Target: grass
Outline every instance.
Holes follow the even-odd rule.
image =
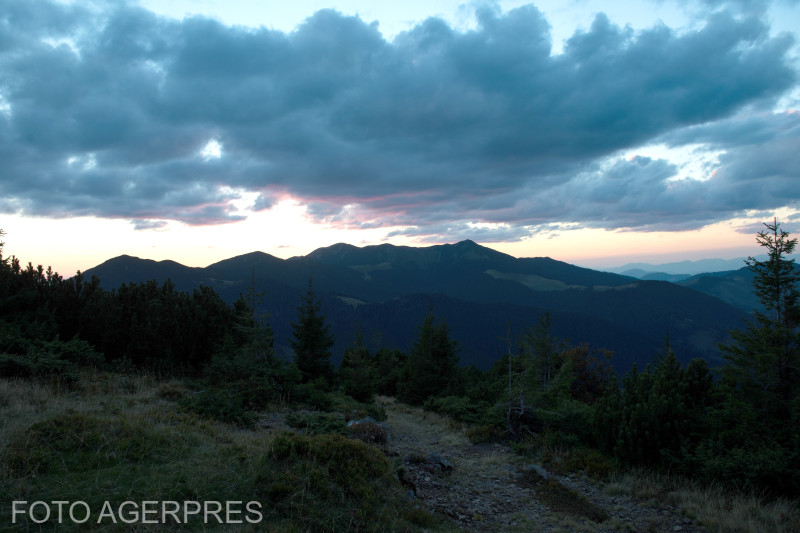
[[[373,530],[414,531],[439,524],[431,515],[408,502],[388,460],[372,446],[336,435],[304,435],[248,429],[204,418],[181,407],[180,401],[188,392],[179,380],[161,381],[149,376],[86,372],[72,388],[25,380],[0,380],[0,531],[52,529],[58,524],[58,531],[186,531],[264,531],[322,531]],[[116,525],[110,518],[97,525],[96,520],[108,504],[113,512],[125,501],[136,502],[242,502],[233,518],[256,517],[244,507],[249,502],[259,502],[262,519],[257,525],[244,522],[233,527],[189,515],[189,524],[180,524],[171,519],[152,525],[123,523],[118,513]],[[93,518],[83,524],[49,522],[39,527],[23,514],[12,524],[12,501],[86,502]]]
[[[755,493],[736,492],[713,484],[703,484],[675,476],[660,474],[645,470],[634,470],[613,476],[603,489],[607,495],[630,495],[639,499],[655,501],[665,500],[679,508],[682,513],[707,529],[710,533],[800,533],[800,509],[798,503],[783,499],[774,500]]]

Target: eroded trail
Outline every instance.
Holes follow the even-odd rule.
[[[387,403],[386,407],[392,434],[391,448],[403,458],[404,480],[409,490],[413,490],[416,498],[429,510],[449,518],[461,529],[467,531],[514,531],[609,532],[627,531],[656,532],[700,532],[705,530],[680,515],[667,496],[653,498],[645,504],[627,495],[610,494],[581,476],[556,476],[530,464],[507,447],[498,444],[474,445],[459,431],[452,429],[446,421],[432,414],[400,404]],[[567,489],[579,494],[574,500]],[[445,466],[437,464],[440,456]],[[543,479],[536,471],[548,478]]]

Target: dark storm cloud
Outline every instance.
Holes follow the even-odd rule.
[[[681,33],[662,25],[638,32],[618,26],[600,13],[588,30],[574,33],[559,55],[552,54],[549,24],[535,7],[527,6],[505,13],[486,7],[476,10],[477,29],[460,33],[439,19],[429,19],[388,42],[373,24],[328,10],[318,12],[292,32],[232,27],[199,16],[175,22],[121,2],[66,5],[54,2],[0,0],[0,211],[59,217],[83,214],[133,219],[138,228],[162,227],[164,219],[193,224],[216,224],[244,218],[233,205],[244,190],[260,193],[252,209],[268,209],[284,195],[301,197],[315,218],[346,227],[412,226],[405,234],[498,240],[519,238],[560,221],[591,227],[650,229],[695,228],[749,210],[797,204],[798,115],[770,113],[776,99],[797,85],[797,72],[791,62],[792,36],[772,36],[763,18],[716,9],[699,29]],[[714,175],[682,180],[676,163],[642,157],[626,160],[619,153],[652,142],[678,147],[699,144],[723,152]],[[220,145],[220,155],[202,152],[212,140]]]

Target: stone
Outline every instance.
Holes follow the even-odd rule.
[[[536,464],[531,464],[526,467],[529,470],[533,470],[537,474],[544,479],[549,479],[550,475],[548,471],[542,467]]]
[[[430,465],[439,466],[442,472],[448,473],[452,471],[454,468],[453,464],[449,461],[436,452],[434,452],[425,456],[424,461],[425,464]]]

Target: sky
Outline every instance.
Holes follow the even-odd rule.
[[[631,262],[740,257],[759,253],[754,234],[775,217],[793,234],[800,226],[800,0],[505,1],[273,0],[0,0],[0,227],[6,232],[4,252],[69,275],[121,254],[201,266],[258,249],[279,257],[297,256],[334,243],[432,245],[469,239],[518,257],[547,256],[596,269]]]

